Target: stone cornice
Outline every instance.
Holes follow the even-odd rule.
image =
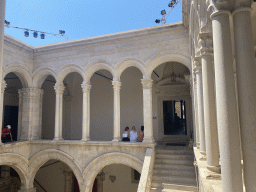
[[[87,45],[95,43],[99,43],[116,40],[120,40],[123,39],[137,36],[138,37],[144,35],[148,35],[158,33],[170,32],[170,29],[175,30],[186,30],[181,21],[176,23],[168,24],[164,25],[151,27],[133,30],[116,33],[98,36],[81,39],[74,40],[63,42],[34,47],[34,52],[45,51],[54,49],[65,48],[75,46],[83,45]]]
[[[32,52],[34,51],[34,47],[19,40],[7,34],[4,34],[4,41],[8,42],[14,45],[25,49]]]

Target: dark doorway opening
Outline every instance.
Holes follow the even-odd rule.
[[[19,108],[18,106],[6,105],[4,109],[4,126],[11,125],[11,130],[13,141],[17,141],[17,134],[18,128],[17,130],[18,124],[18,108]]]
[[[186,114],[185,101],[183,100],[170,100],[168,101],[163,101],[163,106],[164,126],[164,134],[167,135],[187,135],[186,118]]]

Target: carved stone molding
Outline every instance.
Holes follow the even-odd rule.
[[[22,88],[21,91],[22,89],[22,93],[24,97],[39,97],[43,94],[43,90],[42,89],[34,88]],[[20,92],[19,93],[20,95]]]
[[[116,90],[120,90],[121,86],[121,82],[119,81],[112,81],[113,89]]]
[[[92,86],[93,85],[91,85],[87,83],[82,83],[81,85],[83,93],[89,93]]]
[[[199,46],[198,55],[202,56],[203,55],[213,55],[213,45],[212,34],[210,33],[199,33],[198,38],[198,44]]]
[[[198,57],[194,58],[194,59],[193,63],[194,61],[193,69],[194,73],[202,73],[202,67],[199,59],[201,58]]]
[[[54,89],[57,95],[58,94],[63,94],[63,93],[65,89],[65,87],[61,85],[57,84],[55,84]]]
[[[144,90],[145,89],[151,89],[152,88],[153,80],[151,79],[141,79],[142,85]]]

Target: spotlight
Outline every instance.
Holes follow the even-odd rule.
[[[5,20],[5,24],[7,25],[11,25],[9,24],[11,23]]]
[[[34,38],[37,38],[38,37],[38,33],[36,32],[34,32],[33,35]]]
[[[158,24],[161,22],[159,21],[161,20],[157,19],[154,21]]]
[[[65,33],[65,31],[63,30],[59,30],[59,34],[64,35]]]
[[[164,11],[163,9],[161,12],[162,15],[165,15],[166,13],[165,9]]]
[[[173,3],[171,1],[168,5],[168,7],[172,7],[173,5]]]
[[[29,32],[27,31],[25,31],[24,34],[25,37],[29,37]]]
[[[42,33],[40,36],[41,36],[41,39],[45,39],[45,34]]]

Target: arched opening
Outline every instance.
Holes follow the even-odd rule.
[[[63,95],[63,117],[62,119],[63,139],[70,140],[79,140],[83,137],[81,137],[82,133],[82,122],[83,98],[83,94],[81,86],[83,80],[82,76],[78,73],[76,72],[72,72],[67,75],[63,81],[65,88]]]
[[[52,139],[54,138],[55,120],[55,110],[56,100],[56,96],[54,88],[56,81],[54,77],[50,75],[44,80],[44,81],[41,88],[44,91],[42,103],[43,103],[42,108],[42,129],[41,138],[44,139]]]
[[[19,190],[21,186],[21,180],[19,175],[12,167],[5,165],[1,165],[0,168],[0,187],[1,191],[11,192],[15,192]]]
[[[2,123],[3,128],[7,126],[7,125],[11,125],[11,133],[13,141],[15,141],[19,140],[20,133],[21,129],[21,121],[22,121],[21,117],[22,109],[19,108],[19,104],[20,106],[21,104],[19,100],[19,94],[18,90],[22,88],[23,88],[22,82],[19,78],[15,73],[11,72],[12,73],[7,74],[4,79],[7,85],[4,91],[3,110],[3,125]],[[11,141],[11,139],[10,134],[5,136],[7,137],[5,138],[6,142]]]
[[[112,75],[109,71],[102,69],[103,70],[99,70],[93,74],[90,80],[92,86],[90,94],[90,139],[92,140],[105,141],[109,141],[113,140],[113,88],[112,83],[113,79]]]
[[[122,82],[120,93],[120,121],[121,119],[120,132],[123,133],[125,128],[125,127],[129,127],[129,131],[132,131],[131,130],[134,125],[138,132],[143,124],[143,92],[141,80],[143,78],[141,72],[138,68],[134,67],[130,67],[126,69],[125,69],[121,75],[121,84]]]
[[[137,191],[140,178],[140,173],[136,170],[126,165],[120,164],[112,164],[104,167],[97,175],[94,181],[93,187],[92,188],[92,192],[99,192],[116,191],[131,192],[135,192]]]
[[[151,75],[151,79],[153,80],[152,92],[153,96],[153,122],[154,138],[159,141],[170,143],[181,142],[187,142],[192,136],[192,118],[190,88],[190,72],[188,68],[184,65],[180,63],[176,62],[167,62],[160,65],[155,68]]]
[[[70,191],[79,192],[79,186],[76,178],[73,172],[68,165],[58,160],[50,159],[52,160],[49,160],[41,166],[39,170],[38,170],[34,179],[34,186],[38,192],[44,191],[51,192],[57,192]]]

